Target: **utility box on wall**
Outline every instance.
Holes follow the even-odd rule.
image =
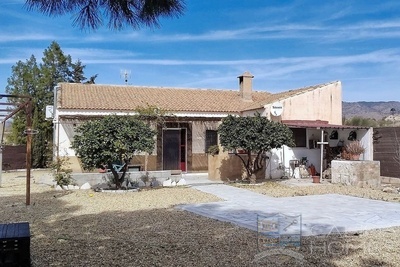
[[[380,165],[380,161],[363,161],[341,160],[333,160],[331,163],[331,171],[332,183],[337,183],[359,187],[363,187],[378,188],[381,186]]]

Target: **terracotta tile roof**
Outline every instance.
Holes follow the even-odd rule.
[[[199,112],[210,112],[235,113],[246,110],[261,108],[266,104],[297,94],[318,88],[324,85],[322,85],[293,90],[276,94],[254,90],[252,94],[253,102],[243,101],[240,95],[239,89],[235,90],[197,89],[189,89],[158,87],[125,86],[69,83],[60,83],[61,88],[61,92],[58,98],[58,104],[61,109],[101,110],[114,111],[130,111],[136,109],[137,107],[156,106],[166,111]]]

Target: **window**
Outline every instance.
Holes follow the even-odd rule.
[[[207,152],[210,146],[217,145],[218,145],[218,134],[216,130],[206,130],[205,150],[205,152]]]
[[[296,147],[306,147],[306,129],[304,128],[291,128],[291,129],[293,133],[294,140]]]

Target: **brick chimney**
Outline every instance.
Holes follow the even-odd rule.
[[[240,95],[244,101],[252,101],[252,80],[254,77],[250,72],[246,72],[239,76],[238,75],[239,81]]]

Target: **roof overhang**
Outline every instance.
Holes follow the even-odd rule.
[[[329,124],[328,121],[316,120],[282,120],[282,123],[288,126],[288,127],[297,128],[304,128],[325,129],[368,129],[372,127],[362,126],[357,126],[343,125]]]

